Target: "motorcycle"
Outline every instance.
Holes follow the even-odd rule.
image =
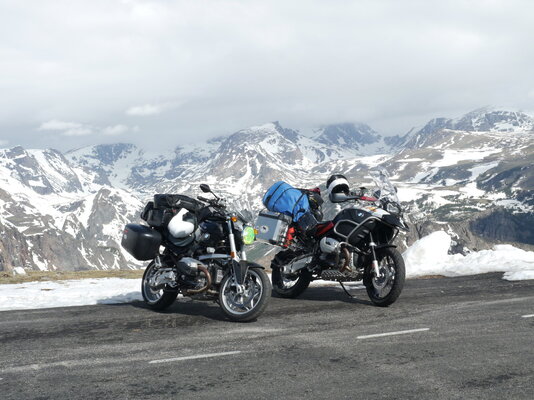
[[[339,282],[346,293],[350,295],[343,282],[362,281],[370,299],[375,305],[385,307],[395,302],[401,293],[405,279],[405,266],[402,256],[393,243],[400,230],[409,230],[403,218],[403,212],[395,188],[384,171],[373,171],[371,175],[377,186],[373,196],[366,195],[367,190],[361,187],[358,193],[350,192],[331,193],[330,200],[334,203],[350,204],[336,215],[333,220],[319,223],[312,232],[303,233],[291,225],[282,246],[286,249],[277,254],[271,263],[273,291],[280,297],[293,298],[304,292],[312,281],[318,279]]]
[[[250,226],[251,214],[244,211],[229,211],[226,201],[213,193],[208,185],[203,184],[199,186],[204,193],[212,193],[213,199],[200,196],[195,199],[184,195],[164,194],[154,195],[154,202],[149,202],[141,215],[148,225],[128,224],[123,231],[122,246],[136,259],[146,261],[151,260],[144,273],[141,286],[143,299],[148,306],[156,310],[163,310],[171,305],[179,294],[199,300],[211,300],[217,302],[225,314],[233,321],[248,321],[256,319],[266,308],[271,291],[271,283],[263,267],[247,260],[244,246],[253,243],[255,238],[254,228]]]

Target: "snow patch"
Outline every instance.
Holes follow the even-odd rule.
[[[106,304],[127,303],[138,300],[142,300],[140,289],[140,279],[101,278],[99,279],[91,279],[45,282],[30,282],[22,284],[12,284],[0,285],[0,311],[75,306]]]
[[[443,151],[443,155],[442,159],[434,162],[431,166],[434,167],[443,167],[448,166],[455,165],[462,161],[468,160],[473,161],[481,160],[493,154],[499,153],[503,150],[499,149],[486,149],[452,150],[448,149]]]
[[[14,267],[13,269],[13,273],[16,275],[27,275],[26,272],[23,267]]]
[[[448,251],[452,241],[450,235],[443,231],[437,231],[420,239],[404,252],[403,256],[405,260],[407,277],[415,277],[429,275],[460,276],[480,274],[491,272],[505,272],[509,273],[534,271],[534,252],[522,250],[511,245],[495,245],[492,250],[484,250],[470,253],[465,256],[459,254],[449,255]],[[529,273],[513,275],[523,277],[522,279],[528,279]]]
[[[503,279],[511,281],[525,280],[534,279],[534,268],[533,270],[519,271],[511,272],[507,272],[504,274]]]

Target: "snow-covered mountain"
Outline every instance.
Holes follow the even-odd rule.
[[[53,150],[27,150],[18,147],[8,150],[0,150],[0,268],[20,266],[27,268],[52,269],[85,269],[89,267],[106,269],[126,266],[126,259],[116,244],[120,237],[120,230],[125,222],[135,218],[136,213],[143,204],[128,192],[111,186],[106,182],[102,183],[100,175],[78,167],[69,162],[61,153]]]
[[[0,270],[17,267],[49,269],[122,268],[134,265],[133,260],[120,249],[119,241],[123,224],[136,220],[143,205],[154,193],[170,192],[196,194],[200,183],[209,183],[214,191],[246,203],[255,210],[261,209],[261,196],[274,181],[283,180],[300,187],[323,185],[331,173],[344,173],[355,186],[368,185],[367,171],[373,167],[385,167],[398,185],[400,197],[409,208],[415,229],[403,239],[407,245],[432,230],[444,229],[456,238],[457,251],[485,248],[496,242],[505,241],[534,246],[534,123],[531,117],[521,112],[478,110],[456,119],[435,119],[403,136],[384,138],[365,124],[340,124],[323,126],[307,136],[274,122],[252,127],[198,144],[178,147],[164,154],[149,154],[131,144],[100,145],[79,149],[62,154],[54,150],[26,150],[19,147],[0,151]],[[327,213],[334,209],[326,205]]]
[[[449,131],[507,133],[529,133],[534,131],[534,118],[521,112],[512,111],[496,110],[488,108],[482,108],[466,114],[456,119],[444,118],[434,118],[421,128],[415,128],[402,137],[398,136],[389,140],[395,140],[397,145],[402,148],[411,148],[426,147],[431,141],[436,139],[436,134],[443,134]]]

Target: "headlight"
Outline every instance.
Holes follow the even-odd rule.
[[[254,243],[255,239],[255,229],[250,226],[245,226],[243,230],[242,235],[243,243],[246,245],[250,245]]]

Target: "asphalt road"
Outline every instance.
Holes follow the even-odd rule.
[[[339,288],[311,288],[297,300],[273,298],[265,314],[253,323],[233,323],[226,320],[215,303],[178,301],[165,313],[157,313],[145,308],[142,303],[63,308],[41,310],[0,312],[0,399],[268,399],[407,399],[411,398],[454,399],[534,399],[534,281],[508,282],[501,279],[501,273],[479,276],[408,281],[398,302],[386,309],[373,306],[367,301],[365,290],[353,290],[359,299],[349,299]]]

